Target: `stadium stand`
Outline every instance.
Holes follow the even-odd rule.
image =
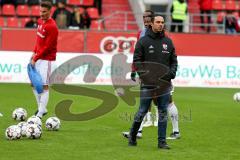
[[[103,7],[102,5],[103,11],[103,17],[105,17],[104,23],[107,30],[138,30],[138,28],[135,21],[136,21],[133,14],[129,4],[128,0],[117,0],[113,1],[109,0],[103,0]]]
[[[225,6],[222,0],[213,0],[212,7],[213,10],[220,11],[225,9]]]
[[[237,0],[212,0],[212,11],[210,15],[211,17],[211,33],[224,33],[224,19],[228,11],[231,11],[234,17],[235,16],[238,20],[239,18],[239,1]],[[200,11],[198,3],[198,0],[188,0],[188,4],[189,8],[188,9],[190,17],[190,24],[193,24],[193,26],[190,30],[190,32],[195,32],[193,33],[200,32],[198,33],[204,32],[206,32],[201,29],[200,18]]]
[[[17,5],[16,10],[17,17],[18,16],[30,16],[30,11],[28,5],[22,4],[24,5]]]
[[[32,5],[34,6],[30,6],[31,14],[31,16],[39,16],[39,9],[40,9],[38,5]]]
[[[225,9],[228,10],[236,10],[237,8],[236,2],[233,0],[227,0],[226,2]]]
[[[5,22],[3,17],[0,17],[0,27],[4,27],[5,26]]]
[[[100,17],[98,13],[98,9],[93,7],[88,8],[86,9],[91,19],[99,19]]]
[[[94,0],[66,0],[67,4],[67,9],[72,12],[74,6],[78,6],[81,14],[86,10],[90,17],[92,22],[89,29],[97,30],[95,29],[104,30],[102,29],[112,31],[117,30],[119,31],[138,30],[141,25],[137,25],[138,21],[134,18],[140,15],[138,15],[132,11],[129,2],[131,0],[102,0],[98,2],[101,3],[102,8],[100,12],[99,7]],[[39,17],[39,0],[16,0],[15,3],[8,1],[1,6],[1,11],[0,15],[2,23],[1,22],[1,27],[5,27],[9,26],[7,22],[9,17],[14,18],[16,22],[17,20],[19,25],[9,25],[12,27],[24,27],[25,22],[23,18]],[[211,33],[224,33],[224,19],[228,11],[233,13],[232,14],[238,21],[239,19],[240,4],[239,0],[212,0],[211,25]],[[188,0],[188,6],[189,20],[186,24],[188,27],[187,32],[194,33],[202,33],[207,32],[200,26],[202,26],[200,18],[201,15],[198,0]],[[52,9],[52,14],[56,9],[56,5]],[[167,15],[170,17],[170,13],[164,13]],[[54,5],[57,1],[55,0]],[[168,4],[169,6],[172,4]]]
[[[80,7],[81,4],[79,0],[68,0],[68,5],[77,5],[78,6],[79,5]]]
[[[100,20],[92,20],[91,22],[90,29],[93,30],[103,30],[104,27],[102,23],[100,22],[98,21]]]
[[[2,7],[2,15],[5,16],[15,16],[16,15],[15,10],[15,6],[11,4],[4,4]]]
[[[21,27],[24,28],[26,24],[26,23],[30,21],[30,18],[28,17],[23,17],[25,18],[21,18],[20,21]]]
[[[88,7],[92,7],[94,4],[94,0],[68,0],[67,4],[70,5],[75,6],[73,5]]]
[[[19,25],[18,18],[14,17],[8,17],[7,20],[7,25],[5,26],[10,27],[19,27]]]

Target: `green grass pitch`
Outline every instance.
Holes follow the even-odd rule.
[[[3,115],[0,119],[0,160],[28,159],[37,160],[45,159],[52,160],[64,160],[68,159],[89,160],[144,160],[149,159],[176,160],[238,160],[240,153],[239,147],[240,145],[240,103],[233,101],[233,95],[239,89],[219,89],[197,88],[175,88],[174,99],[179,111],[180,118],[179,123],[182,138],[178,140],[167,140],[172,149],[167,151],[157,149],[157,127],[152,127],[144,128],[143,137],[138,143],[138,147],[128,147],[126,139],[122,137],[121,132],[128,130],[131,124],[131,119],[137,108],[138,104],[134,107],[129,106],[121,100],[116,108],[111,112],[95,119],[87,121],[61,121],[62,125],[60,131],[54,132],[47,131],[43,126],[43,134],[40,140],[31,140],[24,138],[18,140],[10,141],[5,139],[5,130],[9,125],[18,124],[11,117],[11,113],[17,106],[21,106],[28,110],[28,117],[35,112],[36,108],[35,99],[28,84],[0,84],[0,111]],[[64,95],[51,90],[48,108],[48,115],[43,118],[43,124],[48,117],[54,116],[54,106],[60,101],[67,98],[74,100],[71,110],[73,113],[86,112],[101,103],[101,101],[90,98],[78,96]],[[113,92],[112,86],[92,86],[92,88]],[[168,127],[168,135],[171,131],[171,124],[169,120]]]

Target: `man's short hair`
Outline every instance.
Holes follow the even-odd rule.
[[[163,16],[159,14],[155,14],[151,16],[151,22],[153,23],[155,19],[155,17],[159,17],[157,16],[163,17]]]
[[[151,10],[145,10],[144,12],[152,13],[150,15],[150,16],[154,15],[154,12]]]
[[[154,13],[152,10],[145,10],[143,15],[143,19],[149,17],[151,18]],[[147,13],[149,14],[146,14]]]
[[[50,0],[42,0],[40,4],[41,7],[44,7],[50,10],[52,7],[52,1]]]

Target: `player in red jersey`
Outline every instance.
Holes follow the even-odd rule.
[[[40,18],[38,21],[37,34],[37,38],[33,55],[31,59],[31,63],[36,69],[42,78],[44,91],[40,94],[37,93],[35,89],[33,89],[34,94],[36,98],[38,106],[38,110],[35,114],[40,118],[47,113],[47,105],[49,97],[49,90],[48,88],[52,62],[56,60],[57,45],[58,33],[58,29],[55,22],[50,16],[52,4],[52,2],[48,0],[43,0],[40,4]]]

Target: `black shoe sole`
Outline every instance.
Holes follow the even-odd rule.
[[[42,115],[44,116],[48,114],[48,112],[46,112]],[[38,112],[38,110],[37,110],[34,115],[36,116]]]
[[[123,137],[127,138],[128,140],[129,136],[129,135],[122,133]]]
[[[133,146],[133,147],[138,145],[136,144],[138,143],[128,143],[128,146]]]
[[[168,150],[172,148],[168,147],[158,147],[158,149],[164,149]]]

